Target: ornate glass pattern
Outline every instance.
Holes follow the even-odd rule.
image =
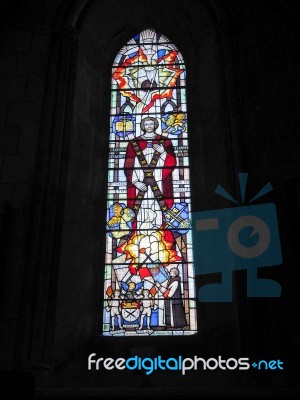
[[[136,35],[120,50],[115,59],[112,71],[111,105],[108,174],[106,253],[104,296],[103,335],[126,336],[149,335],[191,335],[197,331],[195,292],[192,249],[189,159],[188,154],[188,134],[186,92],[186,71],[181,52],[165,37],[150,28]]]

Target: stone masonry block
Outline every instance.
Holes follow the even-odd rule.
[[[20,129],[18,128],[3,128],[1,129],[0,130],[0,155],[5,156],[12,155],[16,155],[18,151],[19,138],[20,134]]]
[[[49,35],[33,35],[32,47],[30,53],[19,55],[17,66],[17,75],[30,75],[34,76],[39,75],[45,75],[47,67],[48,61],[48,49],[49,45],[50,37]]]
[[[1,77],[0,80],[0,89],[1,87],[0,96],[0,101],[12,101],[23,100],[26,87],[27,78],[25,77]]]
[[[29,77],[28,84],[26,90],[26,100],[31,101],[43,100],[44,96],[45,86],[45,77],[43,76],[31,76],[33,77]]]
[[[40,120],[41,109],[42,103],[39,101],[21,101],[17,102],[12,102],[9,104],[6,121],[6,127],[18,127],[22,126],[22,128],[26,127],[30,127],[32,129],[36,128],[39,124]]]
[[[0,322],[0,355],[1,359],[2,369],[7,370],[11,370],[13,365],[13,361],[15,341],[15,334],[17,326],[17,320],[15,319],[3,320],[3,318]]]
[[[15,74],[16,72],[17,61],[18,55],[16,54],[0,54],[0,76],[10,76]]]
[[[2,202],[5,201],[9,203],[7,204],[11,204],[13,199],[14,193],[14,189],[15,185],[13,184],[1,184],[0,182],[0,198]]]
[[[6,121],[7,112],[8,108],[8,104],[6,103],[0,103],[0,127],[5,127]]]
[[[35,161],[35,157],[13,156],[7,156],[4,160],[1,179],[2,183],[15,183],[32,181],[34,171]]]
[[[3,52],[8,53],[24,53],[29,52],[31,48],[32,36],[31,32],[25,31],[4,31],[1,37],[0,46]]]

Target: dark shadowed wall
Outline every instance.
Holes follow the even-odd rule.
[[[133,396],[151,396],[142,386],[151,388],[153,395],[169,394],[176,398],[207,396],[253,396],[294,394],[297,386],[297,335],[299,331],[298,240],[300,178],[299,101],[299,64],[296,57],[299,46],[299,9],[296,1],[218,0],[114,1],[40,1],[0,1],[0,157],[1,371],[15,373],[11,379],[20,382],[18,373],[29,373],[35,377],[36,398],[71,398],[80,394],[85,398],[122,392]],[[135,34],[147,28],[153,28],[167,36],[182,52],[187,68],[187,91],[193,211],[230,207],[231,203],[213,192],[219,183],[239,199],[238,172],[249,172],[248,193],[253,195],[269,181],[275,189],[261,199],[261,203],[274,202],[277,208],[283,258],[282,266],[264,268],[258,276],[276,279],[281,284],[282,294],[280,298],[247,299],[245,270],[233,274],[234,294],[232,303],[197,303],[199,335],[187,338],[103,338],[100,334],[102,307],[106,194],[111,68],[116,53]],[[93,352],[102,357],[128,357],[136,354],[154,356],[158,354],[163,356],[244,357],[282,359],[286,366],[284,371],[272,371],[261,374],[253,370],[243,374],[229,371],[191,372],[186,376],[166,371],[147,376],[142,373],[87,371],[87,356]],[[197,287],[222,279],[221,274],[197,277]]]

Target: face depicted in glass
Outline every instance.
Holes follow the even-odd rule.
[[[148,120],[144,122],[144,128],[147,133],[151,133],[154,132],[155,125],[153,120]]]
[[[146,117],[141,122],[141,129],[143,132],[143,136],[149,137],[153,137],[157,134],[155,132],[159,125],[159,124],[156,118]]]

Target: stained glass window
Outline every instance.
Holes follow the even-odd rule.
[[[188,120],[186,96],[186,70],[181,53],[167,37],[151,29],[147,29],[136,35],[120,50],[115,59],[112,70],[110,128],[108,171],[106,253],[104,296],[103,335],[126,336],[149,335],[191,335],[197,331],[195,292],[192,247],[190,181],[188,149]]]

